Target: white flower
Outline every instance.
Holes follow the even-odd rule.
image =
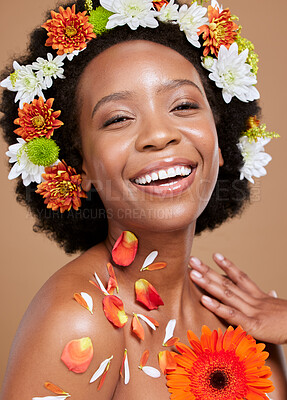
[[[221,46],[218,55],[218,59],[215,59],[212,66],[206,69],[210,71],[209,78],[215,82],[217,87],[222,88],[222,94],[225,102],[229,103],[234,95],[240,100],[244,102],[252,101],[260,98],[258,90],[253,86],[257,83],[256,76],[251,71],[251,66],[245,62],[248,56],[248,49],[246,49],[238,55],[238,46],[235,41],[228,50],[225,46]],[[205,67],[204,63],[201,64]]]
[[[222,4],[220,7],[219,4],[217,1],[218,0],[211,0],[211,5],[213,8],[217,8],[221,14],[222,10],[223,12],[223,8]]]
[[[66,77],[63,75],[64,69],[61,67],[64,65],[63,61],[66,57],[65,55],[57,56],[53,59],[53,55],[50,53],[47,54],[47,60],[39,57],[35,60],[37,61],[32,63],[33,70],[37,70],[36,74],[39,79],[44,81],[48,89],[51,87],[53,82],[52,79],[53,77],[54,79],[59,78],[63,79]]]
[[[185,32],[187,39],[193,46],[197,47],[201,47],[199,40],[198,32],[200,27],[208,22],[208,18],[204,17],[207,11],[207,8],[200,6],[195,2],[188,8],[187,4],[182,5],[179,10],[179,13],[177,21],[179,25],[181,31]]]
[[[162,22],[169,21],[177,21],[177,20],[179,16],[178,9],[179,5],[178,4],[174,4],[174,0],[172,0],[167,4],[165,3],[161,8],[159,12],[159,17],[158,15],[159,20],[164,21]]]
[[[265,175],[267,173],[264,167],[271,161],[272,157],[268,154],[264,152],[264,146],[270,142],[271,138],[258,138],[257,141],[254,140],[250,143],[247,136],[242,136],[239,141],[238,146],[240,150],[243,157],[244,164],[240,171],[240,178],[241,180],[245,178],[252,183],[254,183],[252,176],[258,178]]]
[[[24,148],[27,142],[21,138],[17,138],[18,143],[13,145],[9,146],[9,150],[6,153],[7,156],[10,157],[9,163],[15,163],[9,173],[8,178],[10,180],[14,179],[21,175],[23,180],[24,185],[27,186],[32,182],[41,183],[42,179],[42,175],[45,171],[45,167],[33,164],[28,158],[26,152]]]
[[[1,82],[1,86],[5,87],[9,90],[18,92],[15,98],[15,104],[19,99],[20,101],[19,107],[22,108],[24,103],[30,103],[36,96],[40,97],[41,95],[45,101],[45,99],[42,90],[47,89],[46,85],[43,79],[38,78],[36,74],[33,72],[32,65],[21,66],[15,61],[13,62],[14,72],[9,77],[5,79]]]
[[[117,26],[121,26],[127,24],[132,30],[136,30],[140,26],[144,27],[155,28],[158,26],[158,22],[155,18],[159,12],[152,10],[153,4],[151,0],[100,0],[100,4],[106,9],[114,13],[114,14],[110,16],[108,22],[106,26],[107,29],[111,29]]]

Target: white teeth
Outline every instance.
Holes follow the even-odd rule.
[[[167,179],[168,177],[168,175],[165,170],[160,170],[158,174],[160,180]]]
[[[151,174],[147,174],[145,175],[135,179],[135,183],[137,184],[141,184],[143,185],[147,183],[151,183],[152,181],[163,180],[170,178],[172,178],[178,176],[188,176],[191,172],[192,171],[191,167],[181,166],[176,166],[178,167],[173,167],[169,168],[166,170],[160,170],[157,172],[152,172]],[[171,183],[166,184],[169,185],[173,183]]]
[[[169,178],[174,177],[176,176],[176,172],[174,168],[169,168],[167,171],[167,173]]]

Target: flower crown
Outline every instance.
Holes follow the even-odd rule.
[[[51,18],[41,26],[48,31],[48,38],[45,45],[57,51],[57,57],[48,52],[46,59],[39,57],[31,65],[21,66],[15,60],[13,64],[14,72],[1,82],[1,86],[16,92],[15,103],[19,101],[18,117],[13,123],[21,126],[13,132],[22,137],[17,139],[17,143],[10,146],[7,154],[10,158],[9,162],[14,164],[7,178],[14,179],[21,175],[25,186],[35,181],[38,185],[36,192],[43,196],[45,204],[54,211],[59,209],[61,213],[72,208],[78,210],[81,204],[81,198],[87,197],[81,186],[81,177],[74,169],[58,159],[60,149],[52,138],[55,129],[62,127],[63,122],[57,119],[62,112],[52,110],[54,98],[45,99],[43,91],[51,87],[54,79],[64,79],[64,59],[71,60],[87,47],[89,41],[117,26],[128,25],[133,31],[139,27],[158,28],[159,21],[178,25],[180,30],[184,32],[188,41],[197,48],[203,47],[202,66],[209,71],[209,78],[221,89],[224,101],[228,103],[235,97],[244,102],[259,99],[260,95],[255,86],[258,67],[258,57],[251,42],[241,36],[241,27],[234,22],[239,18],[231,15],[230,10],[221,8],[216,0],[212,0],[208,8],[203,6],[203,1],[193,1],[190,6],[174,4],[173,0],[100,0],[100,6],[93,10],[92,0],[85,0],[86,11],[76,13],[74,5],[65,9],[59,7],[59,13],[51,11]],[[238,146],[242,154],[244,163],[240,171],[240,179],[246,179],[254,183],[252,176],[259,177],[266,174],[265,167],[272,157],[264,152],[264,146],[274,137],[279,137],[275,132],[266,132],[266,124],[261,124],[254,115],[247,120],[246,131],[242,133]]]

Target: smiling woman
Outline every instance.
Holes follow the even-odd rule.
[[[282,361],[275,345],[269,345],[269,360],[262,344],[257,344],[252,337],[280,344],[287,341],[285,334],[279,339],[264,329],[254,329],[241,317],[243,328],[233,329],[228,323],[238,325],[236,317],[230,321],[226,307],[235,307],[232,302],[226,303],[219,288],[230,286],[198,260],[190,257],[194,235],[208,229],[213,229],[240,212],[250,195],[249,181],[266,173],[264,168],[270,160],[263,147],[276,134],[268,132],[259,122],[258,92],[256,88],[257,57],[248,41],[243,38],[229,11],[213,0],[208,10],[196,1],[189,7],[163,1],[134,0],[93,2],[80,0],[75,4],[67,4],[52,12],[47,21],[32,33],[29,50],[25,57],[13,63],[13,69],[3,75],[2,125],[12,166],[9,179],[18,178],[17,189],[18,199],[27,206],[36,219],[36,229],[46,233],[69,253],[83,251],[81,255],[56,272],[37,293],[24,316],[13,345],[0,399],[76,398],[81,399],[168,399],[265,399],[270,391],[274,400],[284,399],[287,393]],[[284,321],[284,301],[259,294],[249,281],[241,283],[240,272],[217,255],[217,262],[234,283],[228,292],[254,306],[253,295],[270,302],[271,315],[276,308]],[[224,303],[218,310],[209,306],[202,294],[202,287]],[[222,26],[226,34],[215,38]],[[188,272],[191,266],[193,270],[192,281]],[[237,298],[238,312],[242,305]]]

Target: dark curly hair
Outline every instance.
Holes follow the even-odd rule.
[[[65,123],[61,128],[59,132],[54,134],[53,138],[60,147],[60,157],[80,173],[82,166],[81,145],[77,115],[78,106],[76,93],[79,80],[85,68],[92,59],[100,53],[112,46],[121,42],[133,40],[146,40],[164,45],[173,49],[183,56],[193,64],[200,76],[215,119],[217,129],[219,145],[221,149],[224,161],[224,165],[220,169],[218,179],[209,203],[197,220],[196,229],[196,235],[206,229],[212,230],[241,211],[250,194],[247,180],[239,180],[239,171],[242,164],[242,157],[237,145],[241,134],[246,128],[246,122],[249,116],[261,114],[257,101],[246,103],[233,98],[229,105],[225,103],[222,97],[222,93],[208,77],[208,73],[201,65],[201,50],[189,44],[184,33],[180,31],[177,25],[159,22],[159,26],[156,30],[141,27],[134,31],[127,26],[117,27],[89,42],[86,49],[82,52],[71,62],[65,61],[65,73],[66,79],[58,79],[54,80],[53,86],[44,93],[47,98],[56,98],[52,107],[56,110],[61,109],[61,118]],[[38,232],[44,232],[53,239],[69,253],[86,250],[106,238],[108,227],[107,218],[103,204],[95,189],[89,191],[87,199],[82,200],[82,207],[77,211],[72,209],[68,212],[62,213],[47,209],[42,197],[35,192],[37,185],[33,182],[26,188],[19,177],[16,189],[17,200],[28,207],[36,219],[34,230]],[[5,139],[9,145],[15,143],[15,136],[11,133],[15,128],[13,122],[18,116],[18,108],[14,101],[15,93],[5,90],[3,93],[0,111],[4,114],[1,121]],[[43,28],[38,28],[32,32],[27,55],[17,60],[21,64],[31,64],[39,57],[47,58],[47,53],[54,51],[50,47],[46,47],[47,31]],[[77,5],[77,11],[84,11],[84,0],[78,0]],[[2,78],[6,77],[11,71],[6,70],[3,74]],[[93,0],[93,8],[99,6],[98,2]]]

